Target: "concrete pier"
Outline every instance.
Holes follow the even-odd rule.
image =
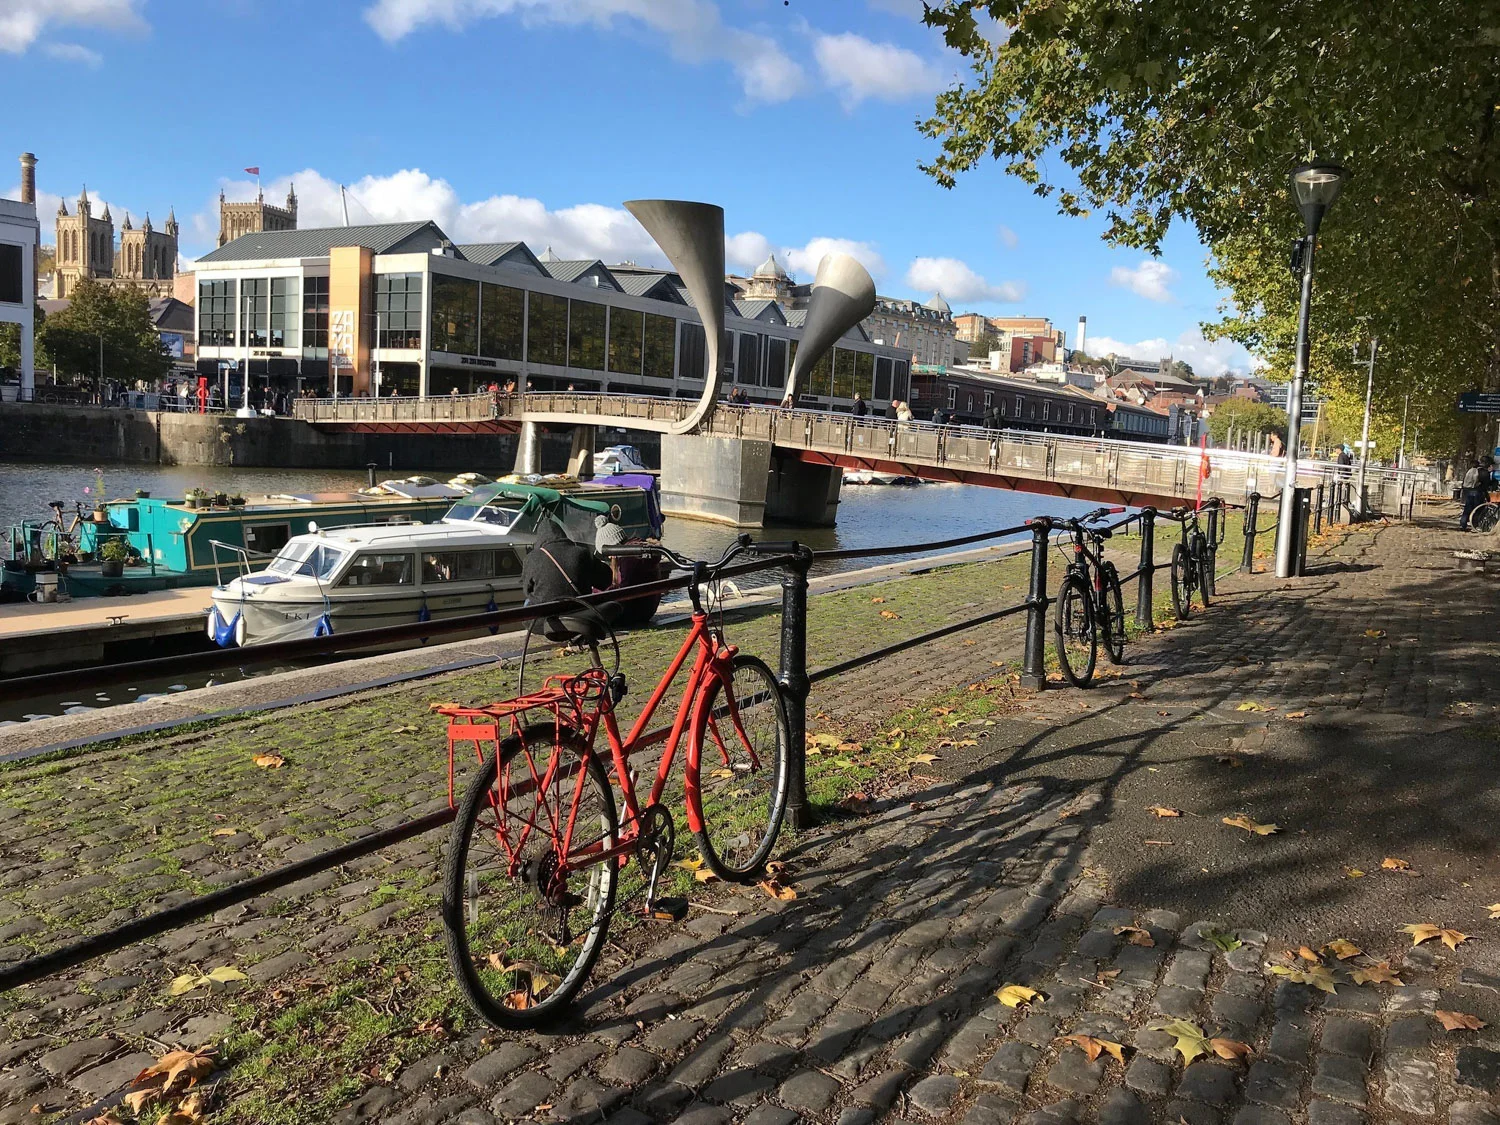
[[[835,521],[843,471],[837,466],[811,465],[773,452],[771,443],[757,440],[689,435],[664,435],[662,439],[662,505],[666,514],[751,528],[763,527],[767,522],[811,526],[832,526]]]

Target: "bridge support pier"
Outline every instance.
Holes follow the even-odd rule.
[[[522,475],[541,473],[541,430],[539,424],[534,422],[523,422],[520,429],[513,472]]]
[[[723,523],[755,529],[772,522],[809,526],[832,526],[835,522],[842,478],[839,466],[807,464],[793,458],[774,455],[770,442],[726,437],[663,434],[661,482],[663,511],[669,515]]]
[[[595,426],[575,426],[572,431],[567,473],[581,480],[593,477],[593,462],[597,430]]]
[[[768,522],[808,526],[834,526],[840,497],[843,470],[838,466],[815,465],[773,455],[765,502],[765,517]]]

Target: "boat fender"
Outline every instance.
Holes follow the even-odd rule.
[[[422,604],[417,617],[417,622],[427,622],[431,620],[431,615],[429,610],[425,593],[422,594]]]
[[[329,614],[326,612],[320,615],[316,623],[313,635],[316,638],[333,635],[334,629]]]
[[[216,606],[210,610],[208,625],[209,636],[219,648],[239,645],[244,631],[241,614],[237,611],[229,621],[224,621]]]
[[[497,612],[498,606],[495,600],[493,586],[486,586],[489,593],[489,599],[484,610],[488,613]],[[497,635],[499,631],[499,625],[490,625],[489,629],[490,635]]]

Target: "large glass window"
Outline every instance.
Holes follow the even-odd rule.
[[[873,398],[877,400],[888,400],[893,397],[891,389],[892,377],[892,359],[888,357],[877,357],[875,361],[875,373]]]
[[[231,280],[200,281],[198,300],[199,344],[207,346],[230,346],[234,338],[235,282]]]
[[[300,345],[301,307],[299,289],[299,279],[295,277],[271,278],[270,293],[270,347],[297,349]]]
[[[609,311],[609,331],[608,370],[613,373],[641,375],[643,356],[643,314],[633,310],[615,307]]]
[[[855,357],[855,392],[868,400],[873,397],[873,389],[874,355],[864,352],[856,352]]]
[[[303,292],[303,350],[326,351],[328,344],[329,298],[329,278],[308,276],[304,279]]]
[[[833,395],[833,351],[827,351],[807,373],[805,393],[826,397]]]
[[[568,298],[532,291],[528,298],[527,363],[565,366],[567,358]]]
[[[760,385],[760,336],[752,333],[740,333],[738,340],[739,347],[735,373],[735,382],[746,385]]]
[[[765,385],[778,390],[784,387],[787,373],[788,341],[784,338],[769,335],[766,340],[766,364]]]
[[[251,278],[242,280],[240,312],[242,316],[239,335],[240,346],[266,347],[269,306],[269,278]]]
[[[339,584],[341,586],[369,586],[408,585],[412,584],[413,573],[412,556],[405,554],[367,554],[356,558]]]
[[[648,313],[644,317],[643,375],[651,378],[670,379],[674,373],[677,323],[675,318]]]
[[[855,385],[856,355],[853,351],[835,348],[833,354],[834,358],[832,395],[837,398],[853,398]]]
[[[907,400],[908,396],[909,374],[909,362],[904,360],[897,360],[894,364],[892,395],[893,399]]]
[[[568,367],[601,371],[605,368],[605,345],[606,311],[604,304],[575,300],[570,303],[568,346]]]
[[[480,355],[517,362],[523,359],[525,313],[525,291],[512,287],[483,283],[481,290]]]
[[[430,342],[431,350],[457,354],[478,355],[478,322],[479,282],[434,273],[432,277]]]
[[[375,316],[378,323],[378,348],[419,349],[421,345],[422,274],[418,273],[378,274],[375,278]]]
[[[680,378],[703,381],[706,370],[706,334],[701,324],[683,320],[681,328],[680,360],[678,369]]]
[[[0,243],[0,302],[19,304],[24,302],[25,285],[23,281],[23,268],[24,256],[22,247],[18,244],[10,243]]]

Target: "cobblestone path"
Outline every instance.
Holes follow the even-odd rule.
[[[795,901],[718,887],[679,926],[641,922],[610,948],[569,1022],[544,1034],[504,1034],[450,1020],[441,945],[432,943],[433,851],[421,841],[140,947],[0,1006],[11,1039],[0,1047],[0,1123],[47,1120],[35,1112],[112,1094],[166,1045],[220,1043],[231,1061],[278,1020],[301,1030],[276,1055],[228,1072],[233,1120],[423,1123],[568,1122],[923,1122],[1163,1125],[1500,1125],[1500,941],[1486,942],[1483,902],[1500,901],[1494,850],[1500,822],[1490,807],[1496,737],[1482,690],[1493,656],[1494,588],[1447,565],[1447,532],[1399,527],[1333,533],[1314,556],[1320,573],[1291,585],[1263,575],[1228,578],[1207,615],[1132,646],[1132,666],[1092,692],[1017,693],[994,664],[1014,654],[1014,629],[962,636],[862,669],[815,696],[820,725],[870,739],[902,702],[919,703],[971,676],[991,703],[984,736],[965,748],[950,717],[933,776],[899,769],[868,815],[841,817],[796,838],[784,852]],[[256,1076],[338,1054],[343,1038],[391,1033],[386,1008],[448,1022],[357,1073],[323,1073],[318,1114],[299,1118],[295,1091],[254,1102]],[[161,987],[174,971],[232,960],[250,969],[249,989],[167,1004]],[[307,1002],[360,976],[390,977],[389,991],[369,998],[370,1026],[325,1020]],[[1170,1020],[1249,1048],[1247,1058],[1182,1057]],[[1432,920],[1473,934],[1452,951],[1433,941],[1411,948],[1399,925]],[[1264,838],[1219,823],[1239,810],[1282,823],[1284,831]],[[36,933],[25,911],[0,909],[0,945]],[[1068,1035],[1120,1043],[1123,1061],[1089,1057]],[[1494,1027],[1445,1032],[1436,1010],[1470,1013]],[[1355,984],[1351,975],[1382,960],[1403,984]],[[1318,949],[1345,936],[1371,952],[1342,961]],[[1008,983],[1037,990],[1031,1003],[1009,1008],[994,993]],[[1270,970],[1309,971],[1305,941],[1329,992]],[[1383,854],[1406,856],[1420,878],[1379,869]],[[1154,801],[1189,814],[1163,821],[1145,810]],[[1451,749],[1438,770],[1422,750]],[[93,848],[113,847],[102,821]]]

